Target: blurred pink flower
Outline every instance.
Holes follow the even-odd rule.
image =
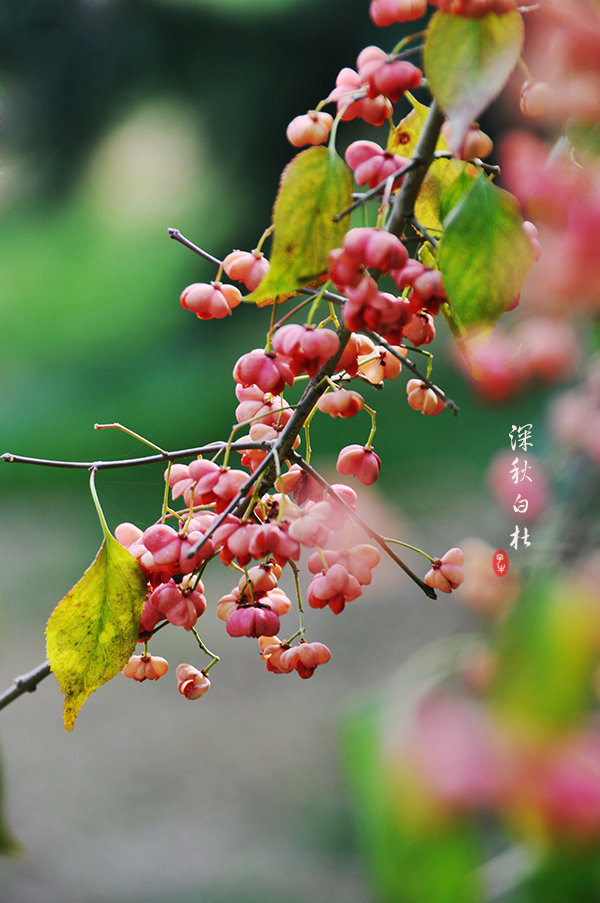
[[[566,315],[594,312],[600,308],[600,257],[597,252],[597,237],[600,230],[600,166],[588,162],[585,169],[567,157],[549,158],[550,150],[540,139],[523,132],[513,132],[503,143],[500,150],[506,187],[517,196],[527,215],[538,228],[541,253],[523,289],[522,299],[540,311]]]
[[[518,449],[514,451],[499,452],[492,460],[487,473],[489,488],[495,500],[511,518],[518,522],[522,519],[526,524],[536,521],[548,506],[551,493],[540,460],[528,452],[522,452]]]

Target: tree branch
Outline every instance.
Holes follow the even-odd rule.
[[[261,450],[270,450],[272,443],[268,441],[239,440],[231,443],[221,441],[213,442],[203,446],[135,458],[110,461],[82,462],[36,458],[18,455],[8,452],[1,455],[0,459],[6,463],[18,463],[70,469],[103,470],[137,466],[178,460],[199,455],[210,455],[229,449],[240,451],[256,449]]]
[[[412,158],[416,165],[408,172],[401,188],[395,197],[391,214],[385,228],[401,239],[406,223],[414,216],[414,208],[416,200],[424,179],[433,160],[438,139],[445,117],[434,100],[428,114]]]
[[[50,661],[46,661],[29,672],[23,675],[16,677],[11,687],[0,696],[0,709],[5,707],[25,692],[34,692],[37,688],[38,683],[51,673]]]

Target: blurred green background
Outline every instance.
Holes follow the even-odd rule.
[[[234,248],[253,248],[268,223],[280,172],[293,154],[284,137],[288,120],[316,104],[333,86],[337,72],[371,42],[391,46],[402,34],[384,35],[368,19],[368,2],[279,0],[22,0],[0,8],[0,71],[4,128],[0,205],[0,452],[89,461],[145,454],[144,447],[114,430],[93,431],[94,422],[121,422],[165,448],[183,448],[228,436],[236,404],[230,370],[239,354],[263,343],[270,312],[241,307],[228,321],[202,323],[179,307],[179,293],[189,282],[214,279],[214,269],[166,236],[172,225],[219,258]],[[337,754],[335,727],[340,707],[357,691],[379,685],[420,643],[471,623],[448,598],[432,604],[386,564],[374,586],[338,620],[328,612],[311,614],[313,636],[331,644],[335,660],[309,683],[267,675],[253,645],[232,644],[214,618],[203,629],[224,659],[210,695],[193,707],[176,697],[172,684],[133,686],[118,679],[88,702],[72,737],[62,732],[60,696],[51,677],[35,695],[11,705],[0,721],[9,820],[25,849],[22,860],[0,862],[0,900],[27,903],[208,899],[213,902],[369,900]],[[508,532],[484,492],[484,470],[491,455],[505,448],[511,424],[533,418],[540,404],[534,393],[500,410],[479,405],[446,360],[442,334],[435,378],[461,406],[460,417],[423,418],[407,409],[403,380],[367,397],[380,411],[376,447],[384,462],[378,488],[366,494],[367,512],[390,533],[439,553],[474,532],[500,547]],[[88,566],[101,539],[84,472],[1,464],[0,471],[0,686],[44,659],[43,627],[53,607]],[[110,527],[127,519],[144,527],[158,516],[162,467],[106,471],[97,483]],[[349,441],[367,441],[368,418],[358,424],[314,423],[315,462],[331,473],[338,450]],[[175,630],[156,651],[178,662],[195,652]],[[206,580],[213,597],[228,590],[231,579],[216,569]],[[340,147],[371,132],[351,123],[342,131]]]

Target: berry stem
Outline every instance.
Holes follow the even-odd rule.
[[[350,518],[361,527],[370,538],[374,540],[419,587],[430,599],[437,599],[435,591],[421,580],[396,554],[389,546],[387,540],[358,515],[335,491],[329,483],[309,464],[294,450],[290,455],[294,462],[298,464],[311,476],[330,493],[333,498],[347,511]]]
[[[389,543],[394,543],[403,546],[403,547],[418,553],[422,555],[426,558],[431,562],[437,559],[433,556],[431,556],[423,550],[417,547],[403,541],[393,538],[385,537],[385,541]]]
[[[364,404],[363,409],[371,416],[371,430],[365,446],[367,448],[372,448],[372,441],[376,431],[376,411],[372,408]]]
[[[104,424],[94,424],[94,429],[97,430],[108,429],[112,428],[117,429],[131,436],[146,445],[165,455],[166,453],[162,448],[139,434],[119,423],[115,422],[116,423]]]
[[[294,634],[289,642],[298,636],[305,640],[305,635],[304,616],[301,591],[299,575],[299,569],[293,560],[290,559],[289,564],[293,572],[297,598],[300,625],[300,629]]]
[[[209,650],[202,640],[195,627],[191,627],[191,631],[195,637],[201,650],[212,659],[212,660],[206,668],[202,669],[202,671],[205,675],[216,663],[218,663],[220,660],[219,656]]]
[[[283,317],[274,324],[273,329],[275,332],[290,319],[299,311],[304,307],[311,303],[311,297],[306,298],[297,305],[292,309],[286,313]],[[323,297],[325,293],[315,292],[315,296],[321,294]]]
[[[168,504],[170,484],[170,477],[172,462],[169,461],[165,475],[165,485],[163,495],[163,499],[161,517],[161,523],[166,523],[169,508]],[[190,511],[192,507],[190,504]]]
[[[314,318],[324,296],[326,290],[327,282],[325,284],[318,294],[314,296],[314,299],[307,318],[306,322],[306,326],[311,326]]]
[[[272,224],[264,230],[260,238],[255,250],[260,252],[265,241],[272,233],[274,229],[274,224]]]
[[[420,39],[426,35],[426,31],[419,31],[408,36],[400,40],[395,46],[389,55],[389,57],[399,58],[402,56],[401,51],[412,41]],[[408,53],[413,53],[422,48],[419,45],[406,51]]]
[[[365,331],[365,334],[382,346],[395,357],[440,398],[455,416],[459,413],[459,406],[441,390],[433,384],[429,378],[431,370],[430,361],[428,364],[428,375],[425,376],[410,359],[403,357],[381,336],[378,333]],[[414,351],[421,351],[415,348]],[[428,353],[422,351],[420,353]]]

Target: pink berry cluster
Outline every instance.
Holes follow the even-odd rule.
[[[439,590],[445,593],[449,593],[454,589],[461,585],[464,580],[465,576],[463,567],[464,563],[464,552],[459,548],[456,547],[449,550],[440,558],[433,559],[431,563],[431,568],[424,578],[426,584]]]
[[[371,573],[381,557],[374,545],[348,545],[348,518],[345,506],[353,507],[357,498],[352,489],[339,483],[329,493],[294,464],[278,479],[278,492],[264,496],[249,519],[232,514],[219,517],[227,500],[242,499],[239,474],[246,480],[249,475],[198,457],[189,464],[172,464],[164,474],[174,500],[181,499],[187,507],[171,515],[177,518],[177,528],[161,522],[143,531],[130,523],[119,524],[114,535],[140,563],[149,586],[140,624],[140,642],[146,642],[167,622],[195,632],[195,625],[208,606],[200,576],[209,560],[216,557],[238,574],[237,585],[217,601],[216,612],[230,637],[255,637],[261,639],[261,652],[269,670],[279,674],[296,671],[304,680],[312,675],[317,666],[329,660],[331,653],[324,644],[307,642],[301,628],[299,644],[277,640],[282,618],[292,610],[292,600],[279,584],[284,566],[298,562],[303,549],[311,550],[307,565],[314,576],[306,591],[309,605],[318,609],[328,605],[338,614],[348,600],[357,598],[371,581]],[[168,662],[145,651],[143,655],[132,655],[122,674],[140,681],[157,679],[168,671]],[[179,692],[188,699],[200,698],[211,686],[206,671],[184,663],[176,669]]]
[[[359,544],[343,552],[333,549],[324,549],[311,555],[307,562],[309,571],[315,575],[308,588],[308,597],[309,605],[314,608],[322,608],[329,606],[336,615],[344,609],[346,603],[361,595],[363,586],[370,584],[372,577],[372,571],[380,561],[380,552],[371,544]]]
[[[126,676],[140,682],[147,680],[157,680],[167,672],[169,667],[168,663],[164,658],[157,656],[150,656],[148,653],[143,655],[133,655],[123,669],[122,673]]]
[[[195,633],[203,650],[207,652],[196,632],[196,623],[208,607],[201,575],[209,561],[217,558],[237,575],[237,584],[216,602],[216,613],[230,637],[256,637],[268,670],[275,673],[297,672],[304,680],[331,657],[330,650],[320,642],[307,642],[303,625],[286,640],[278,639],[283,620],[293,610],[292,598],[279,584],[286,565],[295,572],[304,550],[311,579],[305,593],[310,608],[329,608],[337,615],[371,583],[373,571],[380,561],[380,551],[371,543],[351,543],[348,518],[356,506],[356,493],[343,483],[324,487],[295,463],[277,478],[274,490],[261,497],[247,515],[231,511],[231,502],[245,504],[244,484],[249,475],[200,457],[187,464],[171,464],[164,474],[173,502],[181,499],[185,507],[178,511],[168,508],[168,516],[176,520],[175,527],[161,521],[143,531],[129,522],[118,525],[115,538],[137,559],[147,578],[147,595],[140,622],[139,641],[145,643],[145,654],[132,656],[122,673],[139,681],[159,679],[169,669],[165,659],[148,655],[147,643],[167,622]],[[338,467],[344,472],[353,473],[365,484],[373,482],[379,470],[379,459],[369,447],[349,446]],[[212,664],[201,670],[184,663],[176,669],[179,692],[188,699],[200,698],[211,685],[206,673],[218,658],[214,655]],[[454,589],[461,581],[455,548],[434,565]],[[265,419],[278,416],[268,403],[274,398],[261,395],[252,400],[251,412],[257,404]],[[449,592],[443,582],[434,584]]]
[[[346,300],[343,307],[343,316],[346,326],[354,332],[372,330],[382,334],[387,341],[398,346],[405,338],[417,346],[431,342],[436,334],[433,320],[446,300],[440,273],[409,257],[405,246],[396,236],[382,229],[360,227],[352,229],[346,234],[342,247],[329,253],[329,277],[337,289],[345,294]],[[389,273],[401,296],[382,291],[369,271],[376,271],[383,275]]]
[[[492,13],[496,15],[503,15],[516,9],[519,4],[517,0],[429,0],[433,5],[438,7],[441,12],[472,18],[478,18]]]
[[[380,126],[391,116],[393,103],[397,102],[407,91],[415,90],[421,84],[422,72],[411,63],[391,57],[378,47],[370,46],[363,49],[357,57],[356,70],[346,67],[341,70],[336,79],[336,86],[329,95],[328,100],[337,103],[338,113],[343,121],[347,121],[358,118],[373,126]]]
[[[392,105],[400,100],[406,92],[414,90],[420,86],[422,79],[422,71],[409,61],[394,58],[378,47],[370,46],[362,50],[356,61],[356,70],[346,67],[341,70],[336,79],[336,86],[330,93],[326,102],[336,102],[339,117],[344,121],[360,118],[370,125],[380,126],[392,115]],[[291,144],[297,147],[323,144],[329,137],[334,121],[331,114],[318,110],[311,110],[296,117],[287,125],[286,135]]]
[[[417,19],[421,17],[426,13],[427,7],[427,0],[371,0],[370,9],[370,15],[374,23],[380,27],[384,27],[392,25],[396,23],[409,21]]]
[[[233,309],[239,305],[242,299],[241,291],[234,285],[215,280],[209,283],[192,283],[181,292],[180,303],[186,309],[196,314],[199,319],[222,319],[230,315]],[[252,251],[233,250],[223,261],[222,268],[230,279],[243,283],[250,292],[256,289],[270,268],[269,262],[261,251],[256,249]]]
[[[349,228],[340,246],[328,251],[326,272],[319,274],[316,284],[328,281],[312,304],[307,322],[291,322],[295,309],[275,323],[275,313],[288,298],[260,299],[258,305],[272,304],[273,314],[265,345],[243,353],[232,368],[237,404],[231,439],[211,459],[200,454],[188,463],[172,462],[165,473],[166,488],[160,521],[143,530],[131,524],[120,524],[115,536],[141,565],[147,580],[147,595],[139,627],[145,655],[132,658],[123,673],[149,679],[147,643],[167,622],[191,632],[211,662],[203,670],[184,663],[176,669],[179,692],[189,700],[203,695],[211,685],[206,673],[218,660],[201,641],[195,626],[209,606],[202,576],[209,562],[216,559],[235,574],[231,590],[216,601],[215,610],[229,637],[256,637],[269,672],[298,673],[304,680],[331,657],[324,644],[307,640],[299,597],[300,628],[287,630],[288,639],[278,638],[295,605],[283,581],[291,571],[299,596],[298,569],[304,557],[311,576],[305,593],[309,607],[339,613],[369,585],[381,555],[375,545],[357,542],[352,530],[362,523],[356,511],[356,492],[345,484],[329,485],[299,457],[300,429],[316,415],[342,419],[371,417],[371,431],[362,440],[341,447],[336,464],[338,473],[370,487],[379,477],[382,462],[374,447],[375,413],[354,385],[380,387],[407,368],[417,374],[406,383],[408,406],[427,415],[441,414],[449,400],[427,377],[421,375],[406,353],[431,343],[435,336],[434,319],[448,300],[432,253],[425,255],[423,233],[395,235],[384,226],[383,211],[390,197],[402,189],[413,162],[371,140],[355,140],[344,153],[357,185],[370,187],[364,198],[384,190],[378,225]],[[320,109],[325,103],[336,104],[338,121],[360,119],[373,126],[391,125],[394,106],[422,84],[422,71],[401,56],[370,45],[358,54],[355,69],[342,68],[326,101],[290,122],[286,136],[295,147],[321,144],[332,135],[334,117]],[[271,270],[261,246],[271,230],[267,230],[253,251],[233,250],[224,258],[213,281],[188,285],[180,296],[181,305],[201,319],[225,319],[242,302],[242,287],[254,293]],[[449,592],[462,582],[460,550],[452,549],[441,559],[435,559],[423,585]],[[417,18],[426,11],[422,0],[372,0],[371,16],[380,25]],[[488,152],[475,125],[465,135],[459,154],[467,158]],[[239,468],[228,463],[233,449],[241,455]],[[290,400],[298,385],[304,389],[299,403]],[[316,312],[328,304],[328,314],[319,323]],[[410,239],[416,240],[415,257],[409,256]]]
[[[369,13],[374,23],[380,27],[384,27],[421,18],[427,12],[427,0],[371,0]],[[479,18],[490,13],[502,15],[515,9],[519,6],[518,0],[430,0],[431,4],[445,13],[473,18]]]
[[[290,673],[295,670],[303,680],[311,677],[318,666],[329,661],[331,657],[331,653],[327,646],[319,642],[302,642],[295,646],[291,647],[287,644],[281,642],[277,636],[263,636],[258,640],[262,658],[266,661],[267,670],[275,674]]]

